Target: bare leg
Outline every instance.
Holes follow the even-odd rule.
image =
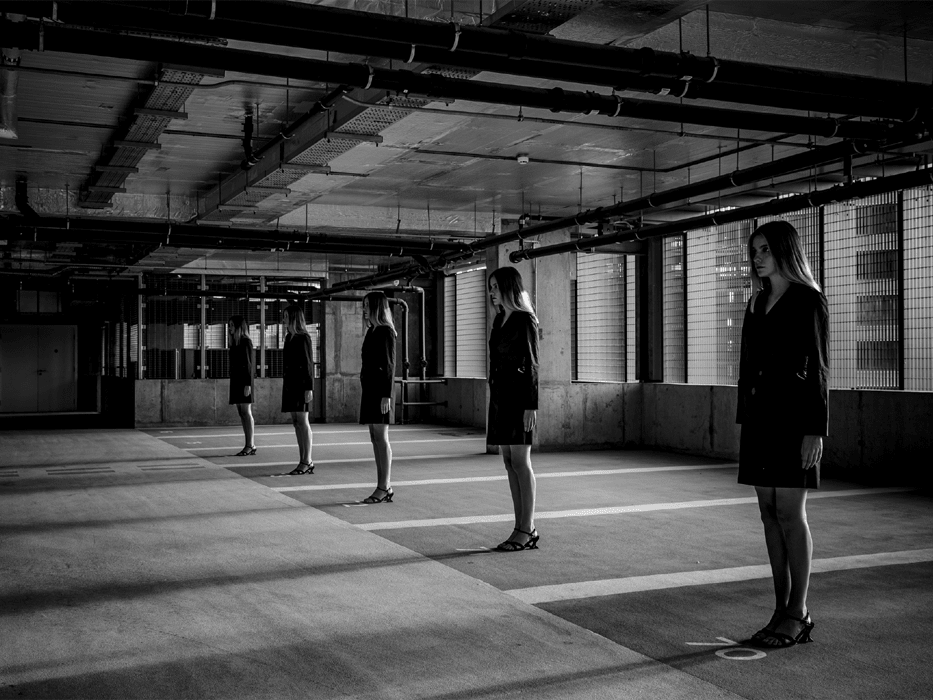
[[[243,429],[245,437],[245,446],[251,448],[255,447],[254,438],[254,419],[251,412],[251,404],[247,403],[236,404]]]
[[[771,566],[775,597],[775,611],[786,611],[790,594],[791,581],[784,538],[784,533],[778,518],[775,489],[771,487],[755,487],[758,498],[759,509],[764,529],[765,539],[769,560]]]
[[[311,428],[308,419],[308,412],[291,412],[293,424],[295,429],[299,450],[299,458],[301,463],[307,464],[311,464],[312,437]]]
[[[388,424],[370,424],[369,429],[373,448],[377,471],[377,488],[386,491],[390,488],[391,482],[391,471],[392,451],[388,436]]]
[[[515,530],[519,529],[521,525],[521,490],[517,475],[512,466],[512,458],[510,446],[506,445],[500,445],[499,450],[502,457],[507,474],[515,518]]]
[[[787,605],[787,616],[802,619],[807,613],[807,597],[811,570],[812,552],[812,539],[805,510],[807,494],[807,488],[776,488],[777,517],[784,535],[787,566],[789,571],[790,589]],[[788,619],[777,630],[794,635],[801,624]]]
[[[504,456],[508,452],[510,458],[506,461],[518,530],[523,532],[515,532],[510,539],[516,543],[524,545],[532,538],[528,533],[533,533],[535,528],[534,523],[536,492],[536,481],[533,471],[530,457],[531,445],[509,445],[499,447]]]

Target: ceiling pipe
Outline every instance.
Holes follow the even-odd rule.
[[[160,246],[199,248],[251,248],[257,250],[281,249],[296,252],[338,252],[400,256],[422,255],[461,252],[468,248],[467,244],[426,238],[404,237],[335,235],[291,230],[235,229],[172,223],[132,223],[99,219],[42,218],[34,221],[28,218],[9,217],[5,228],[11,241],[17,236],[28,240],[57,242],[78,241],[83,243],[102,242],[141,243]]]
[[[634,84],[647,79],[659,79],[692,85],[711,84],[758,87],[764,97],[769,90],[844,98],[864,103],[866,94],[876,103],[928,104],[932,89],[927,85],[820,71],[740,62],[680,53],[602,45],[494,28],[465,26],[304,4],[265,1],[261,3],[245,2],[185,4],[183,13],[171,13],[180,6],[169,2],[95,3],[98,7],[87,7],[87,3],[58,3],[58,19],[83,24],[96,21],[104,26],[139,26],[141,13],[146,15],[144,22],[156,24],[173,33],[186,32],[278,44],[314,47],[313,36],[321,47],[324,34],[338,38],[345,53],[353,50],[345,40],[352,38],[374,45],[362,54],[373,55],[385,44],[396,45],[384,49],[385,57],[408,62],[438,62],[456,66],[485,57],[499,60],[498,68],[513,72],[530,65],[529,71],[570,67],[598,75],[608,72],[606,67]],[[615,86],[622,82],[612,77],[606,84]],[[563,79],[555,73],[536,76]],[[43,3],[14,3],[29,6]]]
[[[509,257],[512,263],[569,252],[597,249],[607,245],[673,235],[699,229],[767,216],[773,216],[847,200],[856,199],[933,184],[933,169],[928,168],[898,175],[846,185],[842,185],[821,191],[773,200],[764,204],[710,214],[670,223],[651,226],[644,226],[633,230],[532,249],[512,252]]]
[[[459,99],[523,107],[582,113],[596,112],[611,117],[626,117],[729,128],[802,134],[816,136],[876,140],[901,137],[904,129],[913,134],[921,126],[897,126],[889,122],[850,122],[838,119],[775,114],[624,99],[616,95],[603,95],[593,92],[566,91],[561,88],[545,89],[448,78],[435,74],[419,74],[358,64],[342,64],[297,57],[283,56],[110,33],[48,24],[43,26],[42,41],[46,50],[141,60],[168,60],[186,65],[306,80],[311,76],[336,84],[426,96],[438,99]],[[39,26],[31,24],[11,39],[24,49],[37,50],[40,46]],[[10,35],[9,23],[0,23],[0,35]]]
[[[693,99],[697,98],[816,112],[846,114],[909,121],[918,115],[918,102],[907,103],[897,99],[879,99],[874,92],[861,92],[856,96],[837,95],[830,92],[801,92],[797,83],[782,89],[775,86],[760,87],[758,83],[736,86],[725,81],[701,82],[690,79],[663,77],[646,77],[642,72],[606,67],[615,63],[582,66],[549,60],[537,61],[510,55],[507,60],[497,55],[401,42],[393,33],[361,35],[356,22],[348,33],[322,31],[317,17],[307,24],[293,25],[277,24],[264,12],[257,28],[256,15],[247,20],[234,8],[235,17],[228,19],[223,16],[228,9],[224,8],[211,19],[152,11],[135,2],[130,13],[118,5],[111,5],[110,10],[96,15],[95,20],[108,26],[121,25],[154,27],[167,32],[187,31],[198,34],[217,34],[229,39],[256,41],[257,32],[268,33],[267,43],[375,57],[410,63],[414,61],[430,65],[435,64],[522,76],[607,86],[620,90],[645,92]],[[428,32],[447,32],[434,22],[388,18],[388,25],[404,22],[422,23]],[[351,12],[364,21],[372,21],[373,13]],[[757,65],[755,71],[769,70],[771,66]],[[565,42],[574,46],[567,49],[573,51],[580,42]],[[671,54],[689,60],[690,54]],[[848,79],[852,77],[839,74],[826,74]],[[310,12],[317,16],[322,10],[315,8]],[[512,35],[533,36],[510,31]],[[927,86],[916,85],[921,91]]]
[[[602,207],[559,219],[526,227],[517,231],[498,235],[484,240],[496,245],[585,224],[604,220],[647,209],[652,209],[695,197],[754,183],[835,162],[864,152],[868,149],[864,143],[847,141],[815,149],[809,152],[795,154],[779,160],[750,168],[737,170],[725,175],[652,194],[608,207]]]
[[[233,40],[254,41],[261,32],[266,43],[375,57],[411,63],[414,55],[421,64],[437,64],[476,70],[613,87],[617,90],[645,92],[676,97],[698,98],[827,113],[837,113],[908,121],[917,115],[918,105],[867,98],[862,94],[857,98],[772,88],[760,89],[756,86],[743,86],[738,89],[729,85],[659,77],[648,77],[628,71],[600,66],[580,66],[511,57],[505,61],[501,56],[414,45],[375,35],[364,37],[299,28],[310,25],[286,26],[269,21],[264,11],[258,23],[255,12],[249,21],[223,18],[224,8],[218,8],[213,19],[156,10],[135,2],[131,9],[117,3],[82,11],[80,16],[70,18],[77,24],[91,23],[109,27],[138,27],[176,34],[180,31],[201,35],[214,34]],[[438,23],[430,23],[432,31],[437,31]],[[370,18],[372,13],[355,13]]]
[[[352,290],[368,286],[375,286],[445,268],[454,263],[469,259],[488,248],[552,231],[606,219],[642,209],[680,201],[689,197],[743,184],[750,184],[782,175],[844,159],[847,155],[863,152],[864,144],[846,142],[798,154],[768,164],[734,172],[711,180],[651,195],[610,207],[602,208],[489,237],[470,243],[466,251],[443,254],[432,261],[399,265],[375,274],[341,283],[332,288],[336,291]],[[598,237],[606,245],[634,240],[639,237],[629,235],[614,234]],[[594,236],[558,245],[568,251],[586,249]],[[666,226],[673,226],[673,230],[695,219],[686,219]],[[554,249],[555,245],[534,250]]]

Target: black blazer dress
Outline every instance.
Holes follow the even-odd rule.
[[[819,465],[806,471],[801,468],[801,444],[804,435],[828,436],[829,325],[827,300],[823,294],[805,285],[793,283],[767,314],[768,291],[758,293],[753,308],[749,305],[743,322],[737,414],[736,420],[741,426],[739,483],[756,486],[818,488],[820,476]]]
[[[368,328],[362,346],[362,363],[360,377],[362,392],[359,423],[364,424],[386,424],[390,422],[394,384],[396,356],[396,336],[388,326],[377,325]],[[386,397],[390,397],[390,412],[381,413],[381,400]]]
[[[538,326],[532,315],[522,311],[513,311],[506,322],[504,312],[499,313],[494,321],[489,340],[489,390],[490,397],[487,427],[487,444],[494,445],[532,444],[532,432],[524,430],[523,419],[525,410],[536,410],[538,406]]]
[[[252,342],[249,337],[243,336],[238,344],[229,347],[229,404],[252,403],[254,399],[255,351]],[[250,395],[246,397],[245,392],[246,387],[250,387]]]
[[[313,390],[313,350],[310,335],[300,333],[287,336],[284,346],[283,357],[284,367],[281,412],[310,412],[310,404],[304,402],[304,391]]]

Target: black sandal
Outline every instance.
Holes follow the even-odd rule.
[[[248,446],[243,448],[240,452],[234,455],[239,457],[242,456],[251,456],[256,455],[256,446]]]
[[[513,552],[525,550],[538,549],[537,543],[540,538],[535,528],[530,533],[516,528],[513,532],[529,535],[529,539],[525,544],[521,544],[510,539],[499,544],[496,548],[497,551],[509,552]]]
[[[391,503],[394,495],[394,492],[392,488],[384,489],[377,487],[373,494],[363,500],[362,503],[369,504],[383,503],[384,502]],[[381,498],[377,497],[375,493],[379,491],[385,492],[385,496]]]
[[[313,462],[309,463],[299,462],[298,466],[290,472],[289,471],[288,475],[294,475],[313,474],[314,468]]]
[[[775,629],[783,620],[785,616],[785,611],[776,609],[773,614],[767,625],[756,632],[746,641],[754,645],[761,645],[766,638],[772,635]]]
[[[808,612],[802,619],[785,615],[785,620],[790,620],[801,623],[802,627],[798,633],[794,636],[775,631],[770,632],[760,643],[761,647],[772,648],[784,648],[813,641],[811,637],[811,631],[815,626]],[[769,644],[767,640],[773,640],[777,642],[776,644]]]

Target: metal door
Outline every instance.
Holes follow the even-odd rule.
[[[42,412],[64,412],[76,410],[76,389],[77,379],[76,356],[76,327],[65,325],[46,325],[37,327],[37,411]]]
[[[0,329],[0,413],[31,413],[38,411],[37,394],[37,358],[36,354],[37,334],[37,326],[21,325],[2,325]]]
[[[76,410],[77,387],[76,344],[77,330],[75,326],[63,325],[0,325],[0,413],[64,412]]]

